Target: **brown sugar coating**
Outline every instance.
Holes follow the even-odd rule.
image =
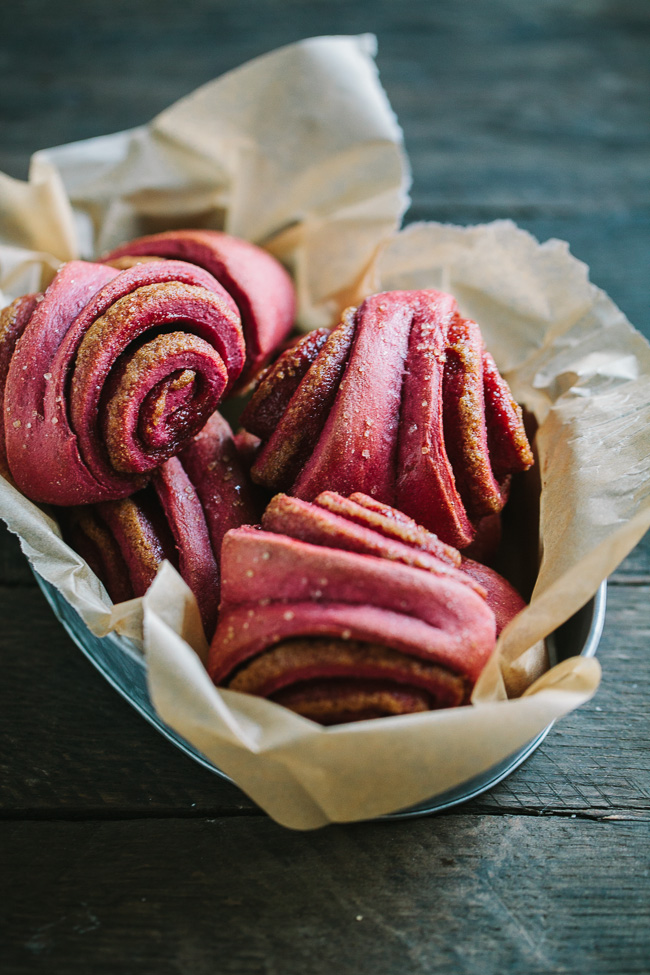
[[[522,409],[514,399],[508,385],[500,374],[492,356],[484,349],[483,354],[483,370],[485,398],[486,421],[491,462],[497,480],[501,480],[512,470],[527,469],[535,462],[524,428]]]
[[[355,523],[368,527],[413,549],[419,549],[456,566],[460,565],[461,558],[457,549],[444,543],[433,534],[422,528],[417,522],[395,509],[359,492],[354,493],[348,498],[344,498],[334,492],[324,491],[316,499],[316,504],[334,513],[343,515]]]
[[[119,270],[124,270],[143,263],[155,262],[163,260],[163,258],[149,255],[131,256],[127,255],[102,262]]]
[[[330,678],[355,678],[356,692],[360,699],[364,692],[364,683],[397,678],[397,684],[423,691],[419,701],[428,700],[427,708],[458,706],[466,701],[468,694],[468,681],[437,665],[408,657],[386,646],[353,640],[345,640],[312,638],[288,640],[278,643],[241,668],[229,682],[229,689],[275,698],[289,684],[307,682],[316,673],[322,681],[324,672],[330,677],[328,706],[330,711],[342,705],[331,692],[336,691],[336,685]],[[391,687],[386,687],[382,693],[386,699],[390,699]],[[402,713],[391,708],[390,713]]]
[[[99,507],[99,513],[110,530],[121,551],[128,554],[127,563],[132,570],[131,577],[134,595],[143,595],[153,580],[162,561],[170,553],[162,543],[146,510],[136,499],[128,498],[113,502],[104,502]]]
[[[378,682],[369,681],[361,688],[356,681],[347,682],[336,679],[329,682],[323,681],[314,686],[305,685],[278,692],[274,700],[304,717],[324,725],[333,725],[345,722],[366,720],[427,711],[430,707],[427,693],[419,688],[407,687],[387,687]]]
[[[477,325],[467,320],[456,320],[448,330],[447,360],[445,366],[443,392],[443,412],[446,448],[460,494],[470,517],[474,521],[485,515],[498,513],[503,507],[505,499],[494,477],[489,454],[485,414],[482,341]]]
[[[270,358],[275,349],[286,339],[294,322],[295,312],[295,294],[291,279],[280,263],[268,253],[255,245],[220,231],[186,229],[149,235],[124,243],[103,258],[107,264],[128,257],[138,259],[155,256],[189,263],[209,272],[233,298],[241,316],[246,344],[246,363],[237,383],[237,389],[245,388]]]
[[[4,430],[4,421],[11,424],[18,423],[22,425],[23,420],[19,417],[12,417],[11,404],[4,405],[5,388],[11,360],[16,344],[23,333],[40,299],[40,295],[30,294],[17,299],[0,311],[0,401],[3,405],[5,416],[0,418],[0,475],[12,481],[11,474],[7,460]]]
[[[353,308],[343,314],[340,324],[332,330],[318,350],[304,376],[288,399],[283,413],[279,416],[266,444],[257,457],[251,471],[253,480],[272,490],[289,490],[305,463],[318,440],[336,395],[349,354],[355,328]],[[268,377],[264,385],[285,385],[284,366],[285,354],[279,360],[273,375]],[[255,403],[251,402],[248,413],[242,416],[242,425],[246,426],[247,417],[255,417],[253,433],[260,430]]]
[[[329,329],[321,328],[310,332],[289,348],[276,363],[266,368],[258,378],[252,397],[242,415],[241,422],[250,432],[259,437],[269,439],[285,411],[295,391],[327,340],[329,335]]]

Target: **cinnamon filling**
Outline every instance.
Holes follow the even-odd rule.
[[[469,695],[469,685],[466,679],[442,666],[411,657],[389,647],[360,641],[329,638],[302,638],[282,641],[242,665],[226,685],[231,689],[276,699],[277,694],[296,684],[344,679],[362,682],[356,689],[361,692],[366,681],[388,681],[390,689],[420,689],[419,700],[427,696],[427,708],[452,707],[465,703]],[[340,685],[335,683],[330,686],[335,689]]]

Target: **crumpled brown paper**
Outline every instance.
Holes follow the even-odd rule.
[[[176,572],[166,563],[146,597],[113,607],[93,573],[61,540],[54,520],[0,479],[0,510],[38,572],[61,590],[96,635],[115,631],[144,641],[152,701],[164,720],[223,770],[281,824],[301,829],[376,816],[426,799],[481,774],[534,738],[548,723],[587,700],[597,688],[600,670],[596,660],[575,657],[539,676],[537,642],[582,606],[650,525],[650,349],[605,294],[589,283],[587,269],[557,240],[542,245],[507,221],[468,229],[424,223],[395,234],[407,202],[408,170],[398,126],[376,76],[372,38],[313,38],[258,59],[192,94],[140,129],[36,153],[27,183],[0,177],[0,303],[46,284],[60,260],[96,254],[134,235],[181,226],[222,228],[265,245],[289,266],[297,283],[302,328],[332,323],[341,307],[377,289],[435,287],[454,293],[464,313],[475,318],[515,394],[538,423],[536,442],[541,490],[539,519],[540,567],[530,605],[506,629],[468,707],[323,728],[267,701],[214,688],[203,667],[206,650],[194,599]],[[504,686],[523,696],[506,701]]]

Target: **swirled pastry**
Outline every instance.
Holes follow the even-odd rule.
[[[511,473],[528,469],[533,460],[522,422],[522,414],[484,345],[477,325],[461,316],[453,297],[434,290],[384,293],[368,297],[358,309],[348,309],[332,332],[314,339],[311,335],[287,352],[265,373],[241,420],[247,430],[261,438],[263,444],[251,471],[257,483],[309,500],[329,488],[345,495],[357,490],[404,511],[445,541],[461,549],[471,544],[482,521],[499,513],[506,501]]]

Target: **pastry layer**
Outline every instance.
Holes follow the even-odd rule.
[[[2,355],[9,360],[4,393],[4,424],[7,464],[18,487],[33,500],[63,505],[96,502],[129,496],[146,482],[149,473],[175,454],[201,429],[244,366],[244,347],[239,315],[230,296],[210,274],[188,263],[160,260],[119,271],[105,265],[76,261],[63,265],[43,297],[35,302],[19,337],[5,329]]]
[[[475,540],[478,526],[501,511],[507,497],[510,474],[527,469],[533,460],[524,430],[521,412],[483,344],[478,325],[461,316],[453,296],[432,290],[381,293],[367,298],[358,309],[348,309],[323,346],[313,347],[298,376],[288,353],[284,353],[265,377],[243,417],[244,425],[263,440],[251,472],[255,481],[275,491],[281,490],[308,501],[327,489],[346,496],[359,491],[381,504],[394,506],[456,548],[465,549]],[[272,399],[275,407],[272,412],[264,407]]]

